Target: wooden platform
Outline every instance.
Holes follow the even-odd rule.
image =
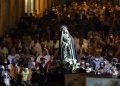
[[[48,79],[47,82],[48,80],[47,86],[86,86],[86,78],[90,77],[95,78],[110,78],[113,76],[109,75],[98,75],[100,76],[93,74],[80,73],[77,73],[73,74],[56,74],[48,75]]]
[[[57,74],[53,75],[55,74],[49,75],[48,76],[48,82],[47,86],[86,86],[86,78],[90,77],[97,78],[111,78],[111,75],[101,75],[97,76],[99,75],[89,74],[81,73],[77,73],[75,74]]]
[[[97,78],[111,78],[111,75],[98,75],[100,76],[93,74],[88,74],[81,73],[77,74],[66,74],[64,75],[65,81],[65,85],[63,86],[86,86],[86,78],[90,77]]]

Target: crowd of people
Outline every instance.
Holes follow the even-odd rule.
[[[23,86],[27,85],[38,86],[41,84],[46,83],[46,74],[50,72],[50,73],[54,72],[55,73],[62,73],[70,70],[67,63],[65,67],[65,63],[61,61],[60,48],[60,39],[61,33],[60,26],[63,25],[67,25],[69,29],[70,34],[74,37],[75,45],[79,59],[80,66],[80,70],[84,70],[88,73],[93,72],[96,74],[102,74],[119,75],[120,49],[120,13],[119,6],[117,5],[113,5],[113,4],[109,2],[102,4],[104,3],[91,3],[83,2],[81,3],[73,2],[70,4],[65,4],[63,5],[59,4],[55,5],[55,3],[51,8],[51,9],[45,11],[43,15],[43,17],[39,17],[36,12],[34,14],[30,14],[30,16],[28,16],[26,12],[23,17],[21,17],[19,22],[16,28],[12,30],[7,32],[4,36],[0,38],[0,70],[1,78],[3,79],[5,78],[4,82],[9,84],[8,82],[9,80],[6,82],[6,78],[1,75],[5,75],[7,70],[8,75],[6,76],[11,80],[11,84],[13,83],[15,84],[11,86]],[[66,68],[66,70],[62,70]],[[37,80],[42,79],[39,81]]]

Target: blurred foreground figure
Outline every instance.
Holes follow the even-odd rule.
[[[69,33],[67,27],[63,25],[61,28],[62,32],[61,39],[61,56],[62,58],[65,62],[70,64],[71,67],[72,65],[72,71],[75,71],[78,67],[79,64],[78,63],[77,55],[75,47],[73,38]]]
[[[7,60],[5,58],[4,62],[4,66],[1,68],[3,68],[2,72],[3,82],[5,86],[10,86],[10,80],[11,80],[9,71],[8,66],[9,64]]]
[[[9,72],[5,70],[4,72],[3,70],[3,75],[2,73],[4,80],[3,78],[5,86],[10,86],[10,79]]]

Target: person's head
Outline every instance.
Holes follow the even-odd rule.
[[[90,63],[86,62],[85,65],[86,67],[90,67]]]
[[[68,29],[67,26],[64,25],[61,27],[62,31],[62,35],[63,41],[67,42],[70,38],[69,35]]]
[[[80,65],[81,66],[85,66],[85,60],[81,58]]]
[[[111,61],[112,64],[114,64],[118,63],[118,59],[117,58],[113,58]]]
[[[23,71],[26,71],[24,72],[28,71],[28,68],[27,67],[23,67]]]
[[[111,39],[113,39],[114,35],[113,37],[113,34],[110,34],[109,37]]]
[[[11,51],[11,55],[15,55],[16,53],[16,52],[15,48],[12,48]]]

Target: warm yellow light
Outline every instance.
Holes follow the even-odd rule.
[[[25,13],[29,13],[28,12],[30,13],[34,13],[34,10],[37,10],[37,14],[41,16],[42,16],[43,12],[48,9],[51,5],[51,0],[25,0]]]
[[[39,0],[36,0],[35,4],[36,6],[35,5],[37,12],[38,15],[39,13]]]
[[[28,11],[28,2],[27,1],[29,0],[25,0],[25,13],[29,12]]]
[[[31,0],[31,13],[33,13],[34,9],[34,4],[33,0]]]
[[[47,8],[47,0],[44,0],[45,7],[45,11]]]
[[[40,0],[40,16],[42,16],[44,9],[44,0]]]

